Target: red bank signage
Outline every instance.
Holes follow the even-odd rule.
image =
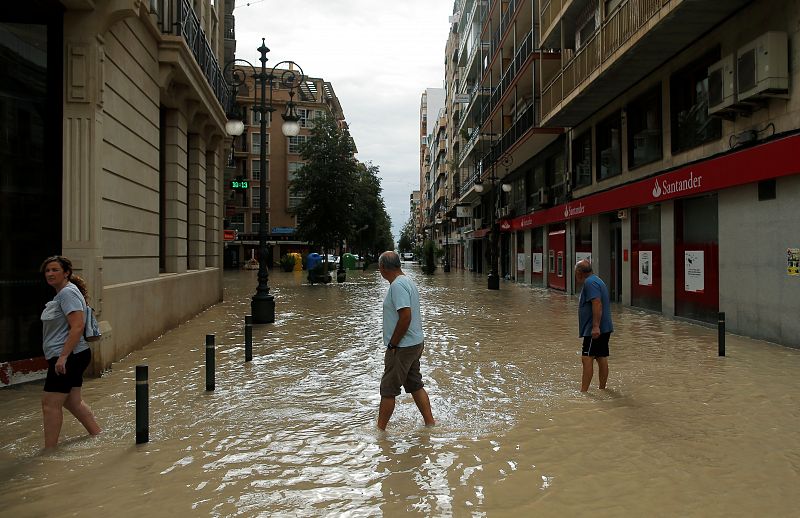
[[[576,218],[688,196],[697,195],[739,185],[800,173],[800,135],[794,135],[768,143],[682,167],[667,173],[614,188],[608,191],[587,196],[552,208],[540,210],[511,220],[510,224],[502,227],[503,231],[513,231]]]

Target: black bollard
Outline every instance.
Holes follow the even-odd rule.
[[[725,313],[721,311],[718,315],[718,356],[725,356]]]
[[[244,331],[245,337],[245,361],[248,362],[252,360],[252,315],[246,315],[245,320],[245,327]]]
[[[211,334],[206,335],[206,391],[215,391],[215,335]]]
[[[149,404],[148,365],[136,365],[136,444],[140,444],[149,442]]]

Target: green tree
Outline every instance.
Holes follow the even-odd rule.
[[[321,247],[323,254],[338,245],[352,234],[354,223],[353,207],[357,206],[358,200],[356,186],[358,182],[360,165],[354,156],[355,147],[349,132],[339,126],[336,120],[328,114],[314,120],[314,126],[306,143],[301,146],[301,155],[306,164],[298,170],[290,186],[291,192],[302,199],[296,208],[298,219],[297,233],[299,238]]]
[[[393,248],[393,240],[391,236],[391,221],[385,208],[379,175],[379,168],[371,163],[362,164],[359,167],[359,173],[354,187],[358,201],[353,208],[354,225],[352,235],[347,238],[350,248],[364,255],[376,256],[383,251]]]
[[[412,252],[415,244],[415,239],[416,233],[415,228],[414,215],[412,214],[404,225],[401,230],[398,246],[399,252]]]

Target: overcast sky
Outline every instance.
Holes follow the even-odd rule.
[[[237,47],[236,56],[257,64],[258,49],[263,36],[269,49],[267,67],[287,59],[297,62],[308,76],[321,78],[331,83],[340,102],[358,149],[358,160],[379,166],[382,178],[383,195],[392,223],[395,240],[409,215],[409,198],[411,191],[419,188],[419,101],[424,88],[443,86],[445,46],[450,26],[447,18],[452,14],[453,0],[305,0],[301,2],[282,0],[236,1],[235,16]]]

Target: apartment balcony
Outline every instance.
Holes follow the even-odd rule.
[[[624,0],[601,24],[600,28],[571,57],[566,49],[562,53],[562,66],[550,80],[546,72],[542,72],[546,85],[542,91],[542,125],[550,127],[568,127],[577,125],[652,72],[669,59],[752,0],[705,1],[691,0]],[[542,10],[543,24],[545,10],[560,2],[566,5],[560,9],[565,13],[573,2],[566,0],[551,0],[551,6],[545,5]],[[549,39],[552,30],[546,33]]]
[[[216,57],[202,28],[199,20],[188,0],[156,0],[158,24],[162,33],[181,37],[189,48],[199,68],[218,102],[226,112],[229,108],[229,89],[224,79]]]

